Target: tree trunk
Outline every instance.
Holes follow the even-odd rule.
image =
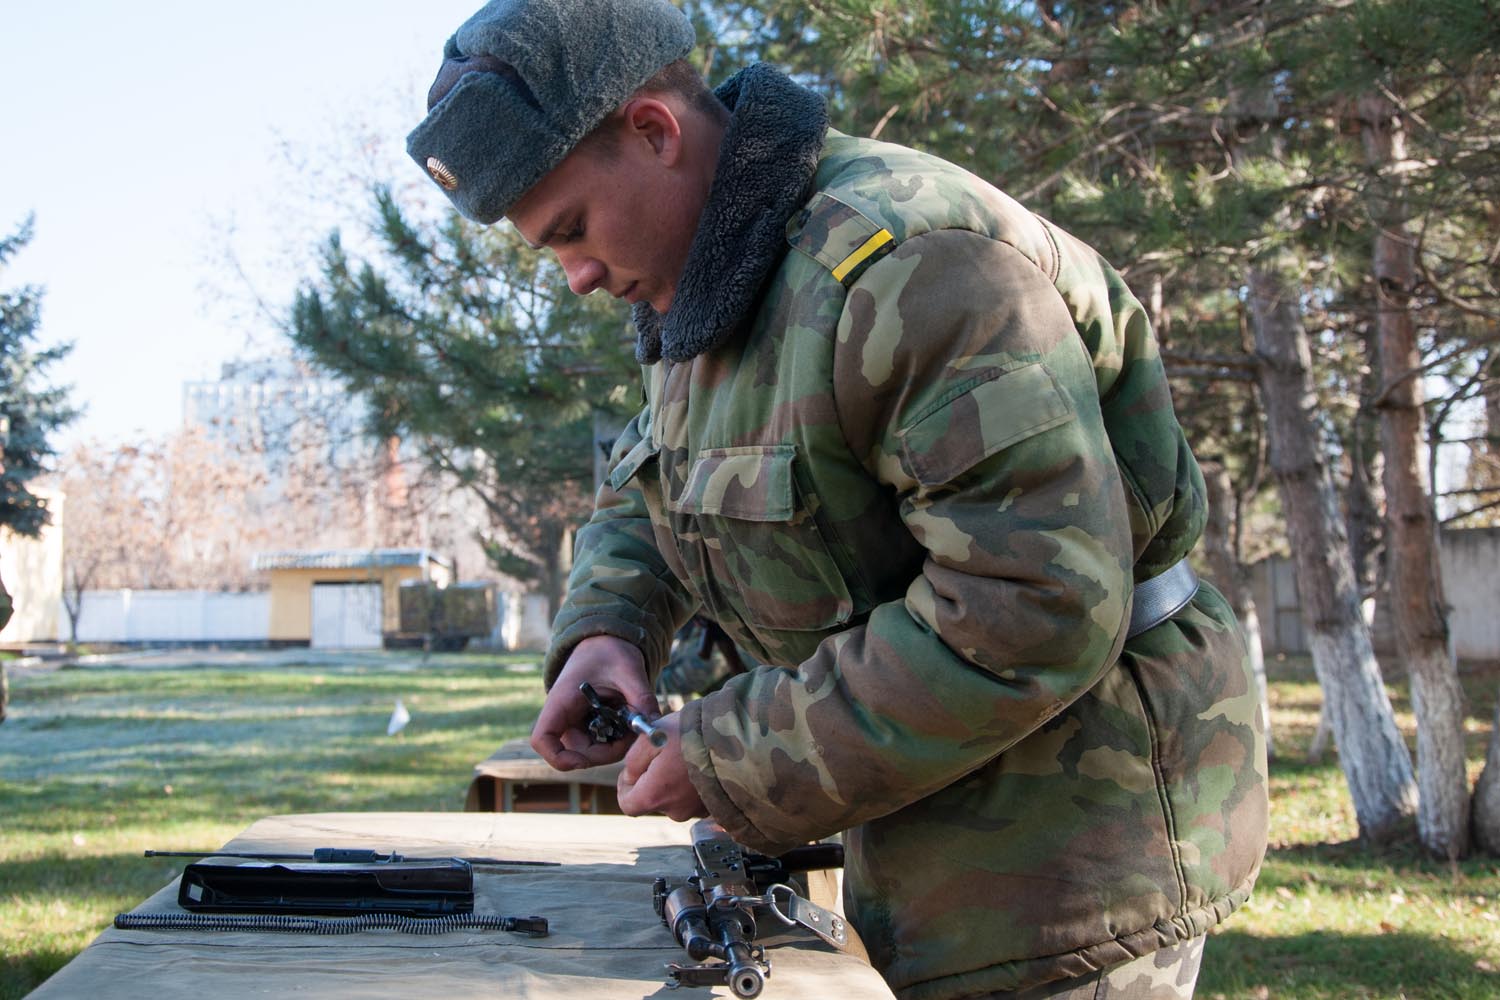
[[[81,615],[84,589],[83,585],[77,585],[73,587],[64,586],[62,603],[69,620],[69,641],[67,647],[69,654],[75,653],[78,647],[78,626]]]
[[[1315,410],[1310,347],[1295,297],[1270,270],[1252,265],[1248,278],[1257,355],[1261,363],[1259,380],[1267,418],[1270,461],[1285,512],[1304,624],[1324,699],[1324,708],[1353,800],[1361,835],[1377,842],[1392,838],[1417,808],[1409,753],[1400,735],[1360,609],[1347,536],[1337,506]]]
[[[1410,298],[1416,283],[1415,244],[1407,228],[1407,210],[1398,170],[1405,157],[1403,125],[1393,104],[1381,94],[1366,94],[1358,103],[1361,137],[1368,165],[1376,172],[1366,197],[1376,228],[1373,264],[1376,290],[1376,333],[1384,385],[1377,404],[1380,420],[1386,514],[1386,569],[1398,649],[1408,669],[1417,724],[1418,830],[1423,845],[1439,858],[1454,859],[1467,855],[1470,805],[1463,741],[1463,695],[1451,649],[1439,556],[1439,535],[1428,479],[1420,352]]]
[[[566,596],[568,583],[573,563],[575,530],[570,526],[559,523],[556,530],[548,533],[543,544],[543,551],[550,556],[542,570],[540,584],[547,598],[547,611],[549,624],[554,621]]]
[[[1488,486],[1500,486],[1500,388],[1492,383],[1485,394],[1484,408],[1485,416],[1486,440],[1482,449],[1481,466],[1484,478],[1479,483]],[[1500,349],[1492,348],[1482,365],[1500,376],[1500,356],[1496,356]]]
[[[1300,270],[1287,252],[1273,250],[1250,262],[1246,276],[1261,398],[1266,418],[1269,459],[1286,518],[1302,615],[1324,700],[1323,711],[1334,736],[1362,837],[1381,842],[1398,834],[1416,809],[1416,793],[1409,754],[1399,732],[1360,607],[1345,524],[1339,514],[1312,380],[1310,340],[1304,327],[1298,289],[1286,278]],[[1236,171],[1253,175],[1261,161],[1286,162],[1278,135],[1283,116],[1268,79],[1249,89],[1230,93],[1227,115],[1233,127],[1230,160]],[[1273,223],[1281,232],[1293,228],[1294,222],[1285,211]]]
[[[1379,453],[1378,434],[1380,420],[1374,408],[1383,382],[1380,376],[1378,336],[1368,330],[1362,338],[1370,370],[1362,381],[1359,408],[1354,418],[1346,448],[1350,466],[1344,501],[1356,585],[1362,596],[1366,622],[1372,621],[1377,592],[1382,589],[1383,574],[1380,570],[1384,540],[1382,530],[1382,513],[1375,486]]]
[[[1239,621],[1246,640],[1248,653],[1257,685],[1268,755],[1274,758],[1264,654],[1256,605],[1246,579],[1245,569],[1233,545],[1230,513],[1234,508],[1234,495],[1228,470],[1221,461],[1210,459],[1202,463],[1207,490],[1208,518],[1203,537],[1209,570],[1214,583],[1221,589]]]

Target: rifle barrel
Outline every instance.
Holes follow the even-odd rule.
[[[144,857],[224,857],[251,860],[297,860],[324,863],[358,863],[375,864],[408,861],[414,862],[460,860],[474,865],[497,866],[559,866],[561,862],[491,858],[493,857],[427,856],[419,857],[402,855],[394,852],[383,854],[374,851],[358,849],[320,848],[309,854],[232,852],[226,851],[169,851],[145,850]]]

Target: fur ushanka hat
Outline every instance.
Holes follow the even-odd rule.
[[[665,66],[689,53],[696,39],[687,17],[666,0],[493,0],[466,21],[446,43],[440,77],[457,75],[457,82],[432,105],[426,118],[407,138],[407,152],[441,186],[461,214],[484,225],[494,223],[533,185],[638,88]]]

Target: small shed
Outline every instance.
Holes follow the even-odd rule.
[[[445,586],[452,581],[452,563],[426,549],[380,548],[270,552],[255,556],[252,568],[269,574],[270,608],[269,641],[282,646],[310,645],[315,648],[380,648],[400,627],[399,595],[402,582],[423,581]]]

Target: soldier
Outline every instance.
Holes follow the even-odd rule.
[[[823,100],[768,66],[753,65],[709,93],[685,59],[695,42],[688,21],[665,0],[495,0],[457,29],[408,150],[466,216],[488,225],[505,217],[530,244],[553,251],[577,294],[602,290],[633,303],[646,404],[617,442],[592,520],[578,535],[576,562],[545,665],[550,692],[532,735],[533,747],[563,770],[620,759],[624,746],[591,744],[579,682],[654,714],[652,687],[678,626],[701,611],[761,664],[658,723],[671,737],[662,749],[638,739],[625,754],[619,801],[626,812],[715,817],[740,843],[771,854],[842,830],[848,854],[845,909],[888,982],[904,998],[1191,995],[1205,933],[1247,898],[1264,852],[1267,800],[1262,721],[1241,638],[1225,600],[1186,566],[1205,518],[1203,480],[1176,421],[1152,330],[1119,275],[1089,247],[949,162],[829,129]]]
[[[738,649],[716,622],[701,615],[694,615],[676,634],[667,659],[657,678],[654,691],[660,704],[680,704],[688,698],[698,697],[718,689],[729,678],[743,673],[756,663]]]

